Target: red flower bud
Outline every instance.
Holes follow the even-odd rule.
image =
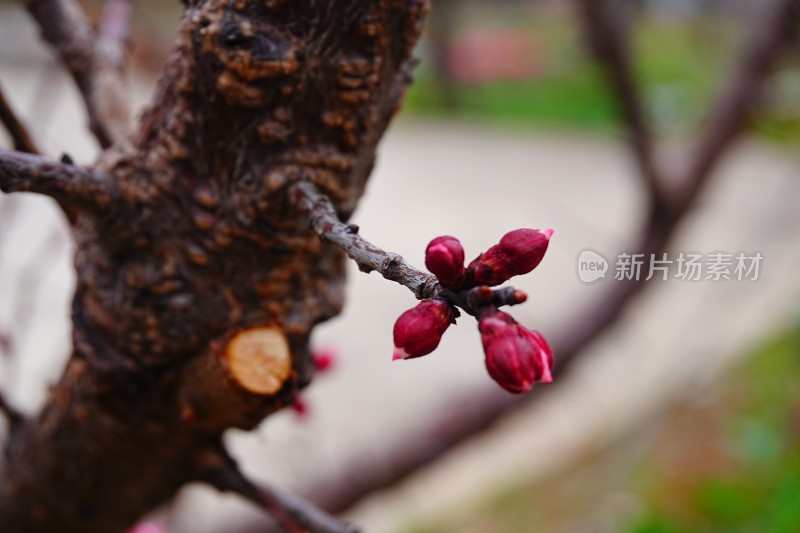
[[[546,252],[553,230],[544,230],[520,229],[508,233],[502,238],[499,244],[492,247],[472,262],[467,269],[466,278],[471,285],[483,284],[491,286],[500,285],[512,277],[529,273],[540,263]]]
[[[290,407],[298,418],[306,418],[309,414],[309,408],[308,404],[302,397],[298,396],[294,400]]]
[[[394,327],[394,340],[395,350],[392,360],[416,358],[429,354],[437,347],[445,331],[454,320],[454,315],[449,305],[441,299],[429,299],[423,301],[414,308],[403,313],[398,319]]]
[[[552,383],[551,370],[554,364],[552,351],[544,337],[538,332],[529,330],[520,325],[507,313],[496,311],[483,317],[478,323],[486,356],[486,367],[491,377],[506,390],[513,393],[522,393],[529,392],[535,382]]]
[[[431,241],[426,250],[425,264],[429,271],[433,273],[444,287],[457,288],[461,286],[464,280],[465,271],[464,264],[465,257],[464,250],[460,242],[456,238],[449,236],[441,236]]]
[[[312,352],[313,360],[315,368],[318,372],[323,373],[327,372],[333,369],[337,363],[338,358],[335,352],[331,350],[321,349],[323,350],[316,350]]]

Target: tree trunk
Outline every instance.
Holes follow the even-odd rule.
[[[136,133],[107,149],[92,170],[1,152],[0,185],[5,191],[26,190],[53,195],[66,210],[74,227],[78,281],[73,308],[74,350],[62,379],[52,390],[41,413],[10,436],[0,483],[0,532],[80,531],[84,533],[124,531],[141,515],[170,499],[187,482],[210,479],[221,448],[221,434],[228,428],[252,429],[271,413],[291,403],[314,372],[307,343],[315,325],[337,314],[342,306],[345,256],[338,248],[319,242],[304,214],[293,208],[286,195],[287,186],[305,179],[331,198],[341,219],[347,219],[356,206],[374,164],[376,146],[403,98],[413,64],[412,54],[427,7],[427,0],[188,0],[175,50],[161,78],[155,100],[143,116]]]

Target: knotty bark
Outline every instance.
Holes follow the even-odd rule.
[[[153,102],[142,118],[136,133],[110,147],[91,170],[0,152],[0,189],[49,193],[69,210],[76,242],[77,288],[73,306],[74,352],[59,383],[53,388],[41,413],[10,436],[0,483],[0,532],[80,531],[86,533],[123,531],[145,512],[168,500],[187,482],[207,479],[206,463],[227,428],[249,429],[293,400],[295,393],[309,382],[313,366],[306,346],[313,327],[341,311],[345,255],[336,247],[323,244],[309,228],[307,217],[287,199],[287,187],[302,178],[330,197],[340,218],[347,219],[355,208],[373,166],[377,144],[402,99],[413,64],[411,54],[428,7],[427,0],[199,0],[187,2],[176,45]],[[291,351],[291,370],[277,394],[261,394],[241,385],[240,366],[228,365],[229,341],[252,330],[279,331]],[[68,58],[72,72],[92,72],[93,53]],[[274,357],[266,348],[247,357]],[[60,2],[29,2],[44,9]]]

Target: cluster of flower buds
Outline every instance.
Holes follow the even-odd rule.
[[[552,382],[553,355],[548,343],[540,333],[524,328],[509,315],[496,309],[493,292],[490,288],[504,283],[514,276],[527,274],[537,267],[546,253],[553,230],[519,229],[506,234],[497,245],[493,246],[465,267],[465,252],[459,240],[451,236],[442,236],[431,241],[426,250],[425,265],[436,277],[441,286],[452,291],[469,291],[468,302],[478,307],[479,327],[486,356],[486,366],[491,377],[504,388],[513,393],[530,392],[534,382]],[[435,350],[449,325],[454,323],[457,311],[446,300],[435,298],[425,300],[399,317],[394,328],[395,360],[421,357]],[[528,297],[518,290],[514,295],[514,303],[521,303]]]
[[[493,309],[489,309],[479,320],[479,327],[486,356],[486,367],[491,377],[502,387],[512,393],[524,393],[530,391],[534,383],[539,382],[548,383],[552,382],[552,370],[554,363],[552,351],[544,337],[539,332],[529,330],[517,323],[509,314]]]
[[[394,327],[394,341],[395,347],[393,359],[410,359],[428,355],[436,349],[449,325],[455,322],[455,313],[448,303],[439,299],[427,299],[419,303],[416,307],[405,312],[397,320]]]

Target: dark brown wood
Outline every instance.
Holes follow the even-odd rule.
[[[252,429],[269,414],[292,402],[297,391],[309,382],[314,366],[306,344],[315,325],[337,314],[342,307],[345,255],[339,248],[321,243],[304,214],[289,201],[287,187],[306,179],[331,198],[339,217],[347,219],[359,200],[375,161],[375,148],[402,100],[414,63],[412,52],[428,9],[427,0],[198,0],[188,2],[175,49],[136,133],[107,149],[91,170],[1,151],[0,189],[29,190],[51,195],[70,207],[76,246],[77,288],[73,306],[74,352],[59,383],[53,388],[42,412],[10,439],[0,481],[0,532],[122,532],[141,515],[168,500],[187,482],[204,478],[203,460],[228,428]],[[230,365],[231,341],[253,330],[278,331],[291,351],[291,371],[277,393],[265,393],[240,376],[242,366]],[[93,37],[83,24],[57,24],[76,20],[69,1],[29,1],[29,6],[77,78],[94,53],[85,46]]]

